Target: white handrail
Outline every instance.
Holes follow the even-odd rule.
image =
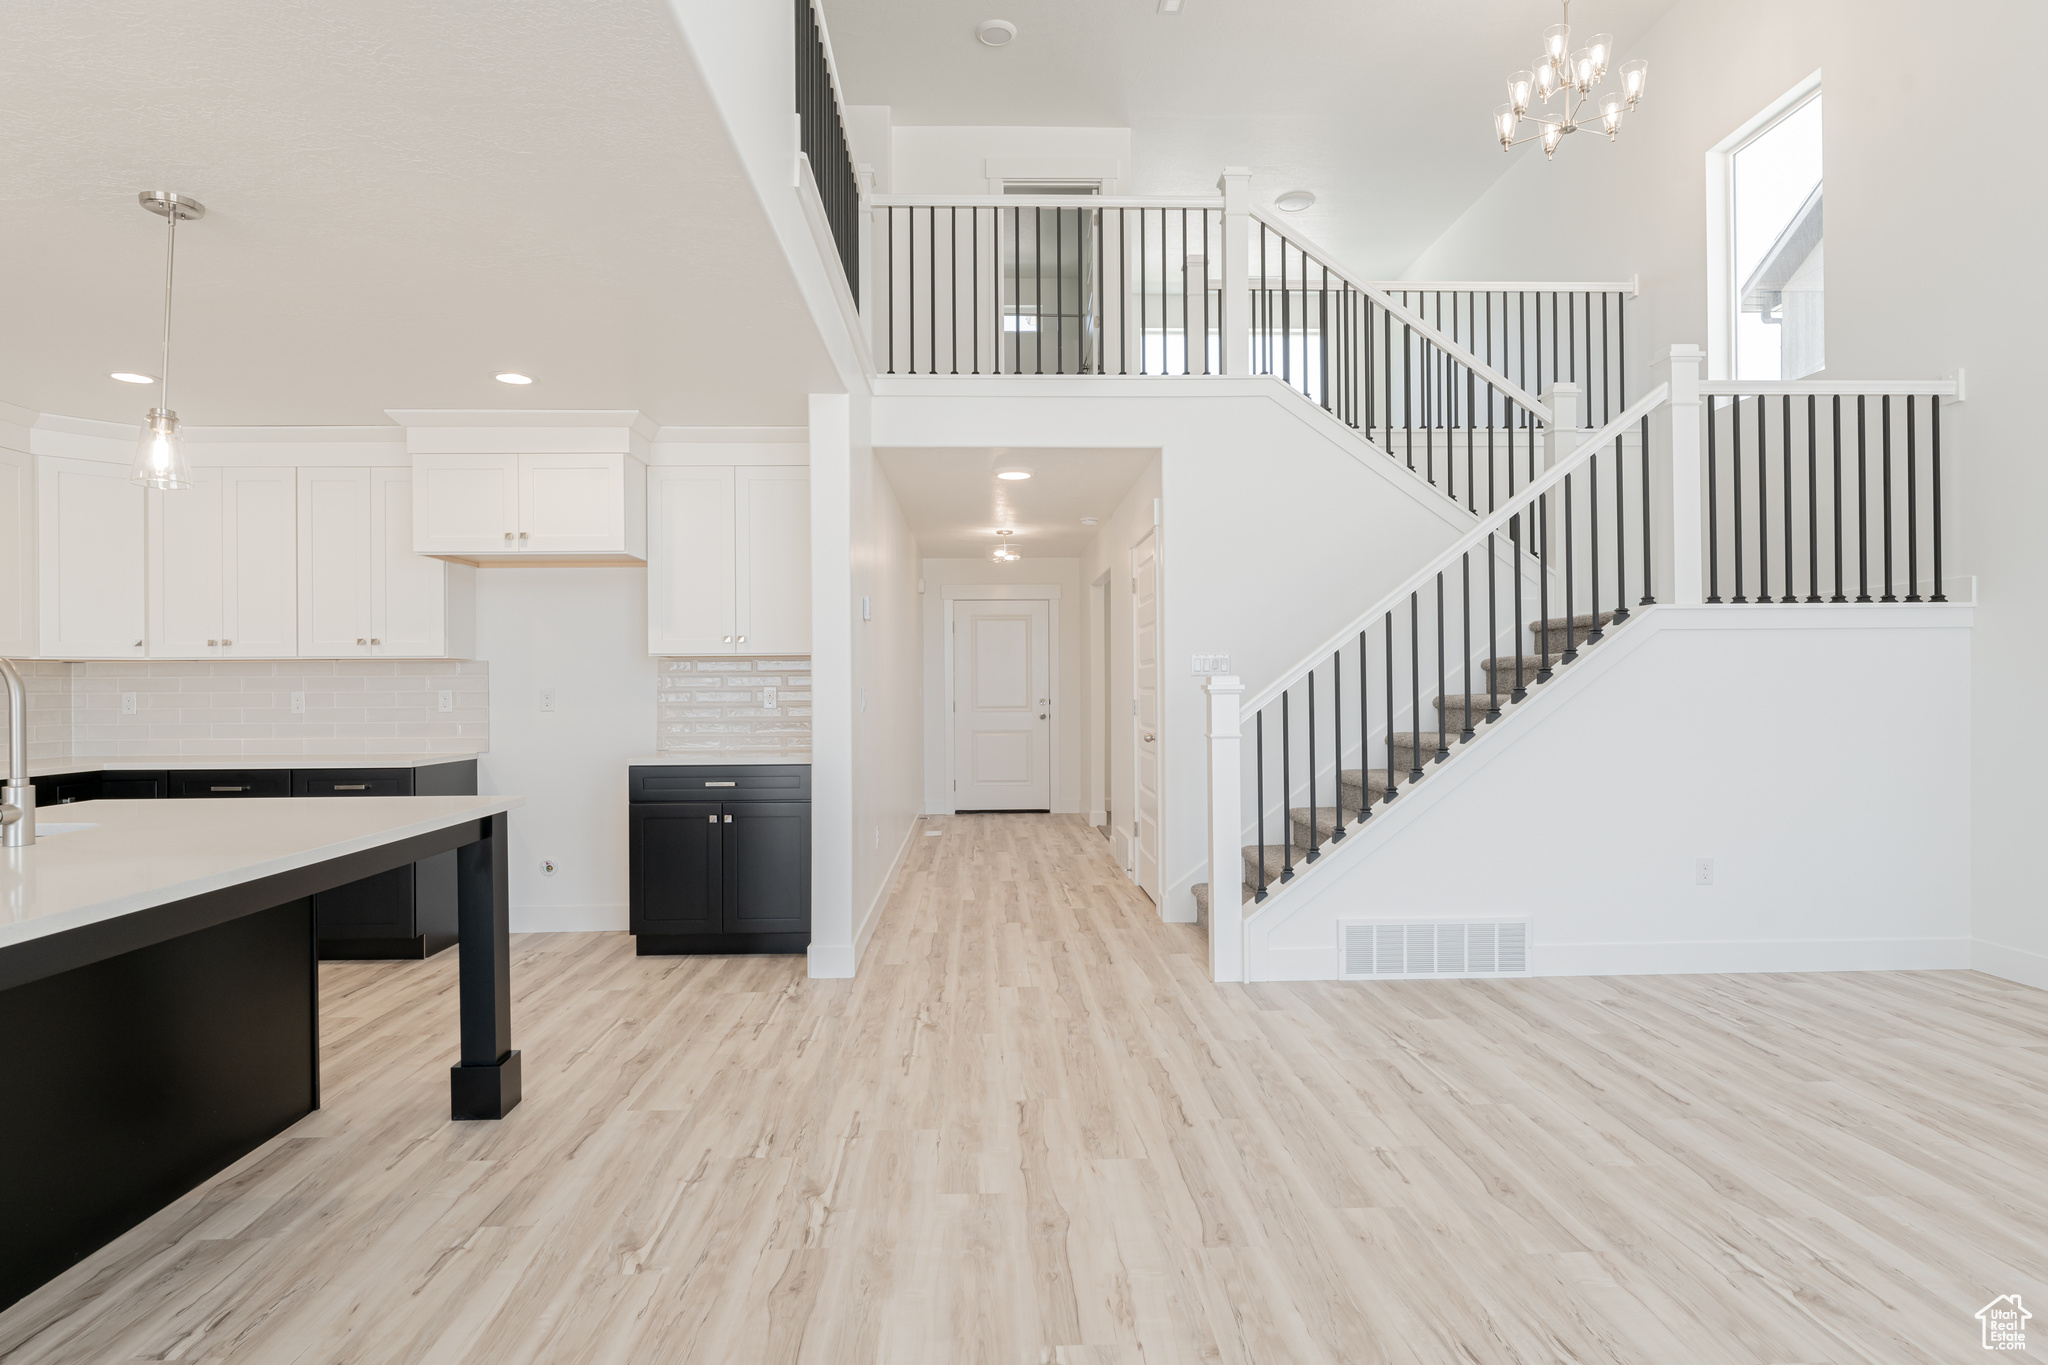
[[[1663,382],[1568,454],[1382,599],[1268,685],[1243,703],[1243,714],[1256,714],[1408,597],[1506,527],[1510,520],[1523,512],[1608,443],[1670,399],[1670,385]]]
[[[1526,391],[1460,344],[1374,286],[1363,284],[1352,278],[1324,252],[1307,244],[1304,239],[1253,212],[1251,217],[1327,269],[1341,280],[1468,367],[1475,374],[1520,404],[1546,426],[1553,424],[1554,418],[1549,406]]]
[[[1388,292],[1468,293],[1622,293],[1640,297],[1639,280],[1620,281],[1370,281],[1369,286]]]
[[[869,195],[868,204],[878,207],[1052,207],[1074,209],[1097,208],[1135,208],[1222,211],[1224,203],[1222,197],[1154,197],[1026,194],[932,195]]]
[[[1788,381],[1750,381],[1728,380],[1702,381],[1698,389],[1703,396],[1753,397],[1758,396],[1845,396],[1916,395],[1953,396],[1958,390],[1957,380],[1900,380],[1894,381],[1801,379]]]

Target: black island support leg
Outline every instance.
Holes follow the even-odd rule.
[[[458,867],[460,1062],[451,1069],[451,1117],[457,1121],[500,1119],[519,1104],[521,1097],[520,1053],[511,1047],[507,815],[501,812],[480,822],[481,839],[457,850]]]

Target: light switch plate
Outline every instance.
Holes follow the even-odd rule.
[[[444,713],[453,711],[453,690],[439,690],[438,695],[438,710]]]
[[[1198,654],[1193,656],[1193,676],[1218,676],[1230,674],[1230,656],[1226,654]]]
[[[133,692],[122,692],[120,695],[121,713],[128,715],[138,714],[138,705],[137,694]],[[295,706],[295,711],[303,708]]]
[[[306,694],[301,691],[291,692],[289,707],[291,714],[302,715],[306,713]]]
[[[539,693],[539,708],[541,712],[550,713],[555,711],[555,690],[551,688],[542,688]]]

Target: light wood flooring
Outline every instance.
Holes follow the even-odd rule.
[[[921,837],[856,982],[808,982],[801,958],[635,959],[625,935],[531,935],[517,939],[515,1035],[525,1054],[526,1102],[504,1123],[446,1122],[456,960],[324,967],[326,1108],[0,1317],[0,1360],[30,1362],[974,1362],[1889,1362],[1979,1359],[1977,1308],[2015,1291],[2048,1319],[2048,994],[1970,973],[1582,979],[1220,987],[1205,981],[1199,931],[1161,924],[1080,817],[952,817],[940,837]]]

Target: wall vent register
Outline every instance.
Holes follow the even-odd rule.
[[[1391,977],[1449,977],[1527,974],[1528,921],[1520,919],[1477,921],[1345,921],[1338,923],[1340,979],[1355,980]]]

